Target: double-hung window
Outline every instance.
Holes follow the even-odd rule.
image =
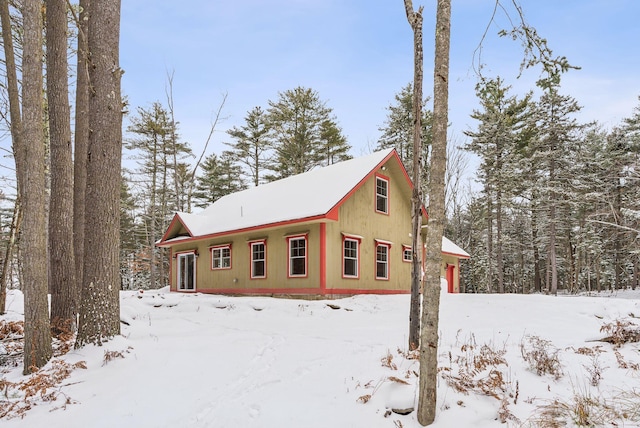
[[[376,176],[376,205],[375,209],[377,213],[389,214],[389,180],[380,176]]]
[[[345,235],[343,238],[343,270],[342,274],[344,278],[359,278],[359,248],[361,239],[360,237]]]
[[[250,274],[252,279],[266,278],[266,240],[261,240],[257,241],[250,242],[251,270]]]
[[[376,240],[376,279],[381,280],[389,280],[389,256],[391,244],[389,241]]]
[[[231,244],[216,246],[211,248],[211,266],[212,270],[225,269],[231,269]]]
[[[287,238],[288,244],[289,262],[288,277],[307,277],[307,238],[306,234],[301,236],[293,236]]]
[[[405,262],[412,262],[412,246],[408,245],[402,245],[402,260]]]

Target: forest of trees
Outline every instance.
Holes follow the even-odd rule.
[[[78,345],[101,342],[119,332],[118,289],[157,288],[167,285],[169,268],[165,251],[155,247],[176,211],[196,212],[228,194],[351,158],[350,144],[332,110],[315,90],[299,86],[279,92],[277,97],[247,111],[241,124],[225,130],[224,151],[195,153],[190,142],[183,141],[171,98],[128,109],[120,94],[120,71],[118,63],[119,0],[107,0],[99,8],[84,0],[70,8],[66,1],[46,0],[46,15],[37,0],[0,1],[5,80],[1,119],[11,139],[15,173],[2,196],[0,216],[0,312],[4,312],[6,287],[22,288],[25,298],[25,341],[39,352],[25,355],[25,373],[45,363],[51,355],[48,334],[78,331]],[[579,121],[580,102],[563,91],[561,73],[543,77],[529,93],[514,94],[505,77],[480,76],[475,90],[480,106],[471,114],[472,124],[461,143],[449,141],[446,235],[468,251],[472,258],[464,263],[462,279],[465,292],[528,293],[636,288],[640,280],[640,255],[637,239],[640,228],[640,104],[614,128]],[[400,88],[381,125],[376,149],[395,147],[410,176],[414,168],[414,89],[411,83]],[[421,195],[427,208],[430,158],[432,154],[433,117],[428,98],[422,100],[420,168]],[[480,162],[474,176],[480,191],[461,188],[465,154],[473,154]],[[46,295],[51,294],[51,311],[48,315]]]

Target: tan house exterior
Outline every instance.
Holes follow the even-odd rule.
[[[379,294],[409,293],[411,278],[411,201],[412,183],[395,150],[389,149],[308,172],[225,196],[198,214],[177,213],[157,246],[170,248],[170,282],[172,291],[197,292],[220,294],[334,296],[372,293]],[[470,256],[454,244],[443,240],[443,277],[450,280],[449,292],[457,292],[459,287],[459,260]],[[426,224],[426,212],[423,208],[423,223]]]

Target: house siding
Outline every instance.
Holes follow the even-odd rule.
[[[320,227],[318,223],[304,224],[305,223],[281,228],[277,228],[196,241],[174,245],[173,253],[197,249],[198,255],[196,269],[198,278],[196,291],[208,293],[250,293],[258,289],[260,293],[269,293],[269,289],[276,293],[282,293],[289,289],[293,294],[299,290],[314,289],[317,293],[320,288]],[[307,277],[288,278],[288,253],[287,236],[307,234]],[[251,265],[250,242],[265,240],[266,247],[266,278],[251,278]],[[231,244],[231,269],[212,270],[210,247]],[[177,260],[172,257],[171,282],[173,291],[177,282]]]
[[[402,245],[410,243],[411,220],[407,213],[411,212],[410,202],[403,193],[401,185],[406,185],[405,179],[389,167],[387,170],[378,170],[339,208],[339,222],[327,224],[327,290],[360,290],[409,292],[410,286],[411,265],[402,261]],[[343,234],[362,236],[359,248],[359,278],[342,278],[343,242]],[[389,252],[389,280],[380,280],[375,278],[376,248],[376,239],[393,243]],[[385,176],[389,182],[389,207],[388,214],[375,212],[376,205],[375,194],[376,176]]]

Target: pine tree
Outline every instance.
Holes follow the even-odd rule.
[[[233,162],[233,155],[228,151],[224,151],[220,157],[213,154],[206,157],[202,167],[202,175],[198,177],[197,182],[196,189],[194,193],[195,205],[199,207],[204,208],[226,195],[242,190],[246,188],[245,184],[241,181],[241,167]]]
[[[315,167],[323,164],[325,157],[321,138],[322,124],[326,121],[334,122],[331,116],[331,109],[327,107],[325,102],[321,101],[317,92],[309,88],[297,87],[297,88],[279,93],[278,101],[269,101],[268,118],[268,125],[275,153],[275,157],[270,168],[273,173],[269,178],[270,180],[284,178],[289,176],[306,172]]]
[[[320,139],[321,147],[320,151],[324,154],[324,161],[321,163],[325,166],[353,158],[348,152],[351,148],[342,132],[341,128],[332,120],[327,119],[322,122],[320,126]]]
[[[89,78],[92,90],[89,101],[89,127],[91,131],[88,142],[85,229],[85,254],[92,257],[84,257],[84,273],[76,348],[88,344],[101,344],[120,332],[120,306],[119,291],[121,287],[119,255],[120,251],[119,234],[122,137],[122,102],[120,88],[121,71],[119,64],[120,0],[106,0],[89,4],[88,47],[90,54]]]
[[[499,77],[495,79],[482,79],[475,88],[483,110],[474,110],[471,117],[480,122],[477,130],[464,133],[473,139],[464,147],[480,157],[479,177],[484,187],[484,193],[487,206],[486,246],[489,264],[487,273],[489,286],[493,281],[493,265],[492,260],[496,259],[496,272],[497,292],[504,293],[504,258],[502,234],[503,230],[503,214],[514,195],[518,160],[516,156],[517,149],[527,132],[527,119],[530,112],[530,95],[525,96],[521,101],[514,96],[507,96],[510,89]],[[495,240],[495,258],[493,254]]]
[[[260,107],[255,107],[245,115],[245,124],[240,127],[233,127],[226,132],[236,141],[233,143],[224,143],[231,147],[231,153],[236,161],[246,167],[249,172],[244,174],[249,177],[254,186],[258,186],[263,180],[263,175],[270,158],[271,141],[269,138],[269,129],[266,114]]]
[[[377,149],[395,148],[399,156],[410,176],[412,176],[413,164],[413,84],[410,82],[395,95],[395,104],[391,104],[387,107],[388,113],[387,118],[383,126],[378,129],[383,133],[378,141]],[[429,98],[427,97],[422,101],[421,134],[422,143],[421,158],[422,171],[424,171],[423,178],[426,178],[426,171],[428,171],[428,155],[432,139],[432,112],[426,108]]]

